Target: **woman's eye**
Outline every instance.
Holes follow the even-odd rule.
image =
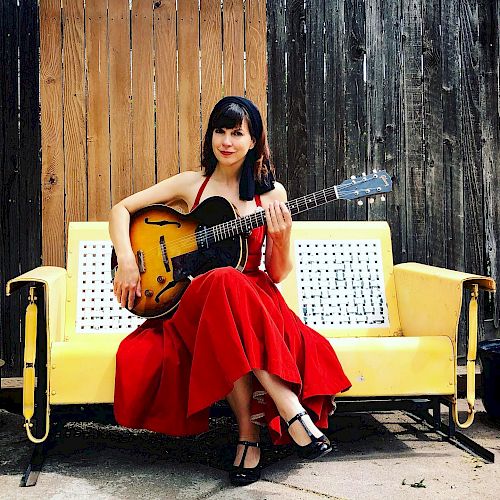
[[[235,130],[234,135],[238,136],[242,136],[244,134],[240,131],[236,131]]]
[[[217,129],[214,129],[215,133],[223,133],[223,130],[219,128],[215,128]]]

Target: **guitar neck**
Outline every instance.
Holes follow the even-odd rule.
[[[198,234],[198,238],[203,238],[203,243],[208,244],[226,239],[247,233],[256,228],[266,224],[265,210],[257,210],[255,213],[204,229],[203,234]],[[292,216],[306,211],[338,199],[337,188],[338,187],[334,186],[287,202],[285,203]]]

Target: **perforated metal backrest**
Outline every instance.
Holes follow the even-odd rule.
[[[86,222],[84,223],[71,223],[69,228],[68,249],[68,299],[66,313],[67,322],[66,327],[66,335],[76,334],[121,333],[126,334],[136,329],[145,320],[132,314],[127,310],[119,305],[113,294],[113,286],[111,276],[111,260],[112,244],[109,238],[107,222]]]
[[[282,291],[288,303],[306,324],[328,336],[384,336],[401,334],[395,291],[390,233],[386,223],[376,222],[308,222],[294,222],[292,231],[294,270],[282,285]]]

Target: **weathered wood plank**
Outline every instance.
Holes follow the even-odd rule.
[[[152,3],[134,0],[132,4],[132,130],[133,152],[133,191],[136,192],[148,188],[156,182],[155,148],[154,77],[153,42],[153,20]]]
[[[445,194],[445,220],[447,239],[446,249],[447,253],[446,265],[455,269],[465,270],[465,239],[463,214],[464,210],[464,201],[463,197],[464,187],[462,145],[461,141],[462,131],[461,115],[462,113],[461,104],[462,85],[460,67],[460,33],[461,27],[458,6],[458,2],[441,2],[442,61],[442,92],[443,114],[446,118],[443,122],[443,159]]]
[[[70,221],[83,221],[87,219],[87,169],[86,136],[85,78],[84,57],[84,0],[65,2],[63,13],[63,24],[64,92],[64,164],[72,168],[65,168],[66,214],[65,219],[66,233]]]
[[[446,227],[443,223],[443,217],[445,213],[445,201],[443,151],[443,116],[441,84],[442,80],[441,46],[440,31],[440,0],[433,0],[422,3],[423,33],[423,102],[424,124],[423,130],[424,140],[424,161],[426,216],[426,262],[435,266],[446,267]]]
[[[224,68],[223,75],[224,95],[238,95],[243,96],[245,91],[244,70],[244,9],[242,0],[223,0],[223,60]]]
[[[222,26],[220,2],[211,0],[201,0],[200,7],[201,79],[201,108],[202,130],[202,139],[207,129],[209,117],[212,110],[217,101],[223,96],[222,75]]]
[[[305,15],[304,4],[302,0],[287,1],[286,15],[288,64],[287,68],[288,122],[287,139],[289,163],[287,169],[287,185],[289,200],[306,194],[307,184],[307,144],[308,136],[306,124],[306,112],[305,105],[306,93],[305,70]],[[307,211],[296,217],[300,220],[307,220]]]
[[[179,116],[179,155],[181,171],[197,169],[200,163],[201,126],[200,128],[199,49],[198,39],[199,33],[199,14],[197,3],[190,1],[178,2],[178,22],[177,26],[178,42]]]
[[[266,54],[266,0],[247,0],[246,3],[245,27],[246,51],[246,97],[253,101],[257,106],[261,112],[264,128],[265,130],[267,126],[267,106],[266,91],[267,77]]]
[[[88,169],[88,220],[107,220],[111,206],[110,177],[109,110],[108,66],[109,62],[108,53],[107,28],[107,3],[97,0],[87,0],[86,5],[86,21],[85,25],[88,102],[87,107],[87,147]]]
[[[382,0],[367,0],[366,5],[366,74],[367,82],[366,86],[367,94],[367,173],[384,168],[385,146],[384,121],[384,52],[383,41],[384,37],[383,26],[384,13]],[[377,197],[373,204],[368,203],[368,220],[386,220],[386,202]]]
[[[176,24],[176,11],[175,0],[167,0],[160,3],[155,7],[154,16],[155,71],[156,83],[156,143],[157,165],[157,180],[159,181],[169,177],[179,172],[177,98]]]
[[[130,13],[128,0],[109,0],[108,7],[109,55],[109,103],[111,182],[111,205],[115,204],[132,193],[133,178],[132,161],[132,130],[130,60]]]
[[[284,0],[277,0],[273,2],[267,2],[267,8],[266,13],[268,34],[267,38],[268,70],[267,100],[269,104],[267,121],[268,125],[269,141],[272,156],[271,160],[275,166],[278,180],[288,187],[288,159],[287,136],[287,85],[285,60],[286,44],[285,21],[285,11]]]
[[[422,46],[421,31],[422,27],[421,8],[421,0],[403,0],[402,9],[404,86],[403,91],[404,106],[406,181],[407,211],[407,236],[408,260],[412,260],[425,263],[427,254],[426,250],[425,207],[425,180],[423,150],[423,121],[422,98],[423,91],[421,62],[422,52]]]
[[[41,181],[40,134],[39,105],[39,61],[38,57],[39,39],[38,12],[37,1],[20,2],[19,11],[19,67],[20,115],[19,138],[20,149],[19,154],[20,189],[19,212],[21,216],[20,233],[19,237],[21,242],[30,242],[26,245],[22,244],[20,250],[20,264],[19,271],[23,273],[41,264],[42,251],[41,246]]]
[[[2,141],[0,145],[1,185],[0,227],[2,228],[2,242],[0,247],[3,269],[7,273],[1,277],[2,296],[6,281],[19,273],[20,233],[21,214],[20,210],[20,183],[18,119],[18,39],[19,35],[18,18],[18,10],[15,0],[3,1],[2,24],[0,34],[0,54],[2,65],[2,87],[0,117],[2,124]],[[2,332],[3,358],[6,363],[2,370],[4,376],[11,376],[19,373],[22,350],[20,335],[19,311],[20,307],[20,298],[18,293],[4,302],[3,312],[5,320],[5,331]]]
[[[365,3],[360,0],[345,0],[345,77],[346,81],[345,100],[345,135],[347,139],[346,143],[345,158],[346,170],[349,175],[359,175],[366,171],[367,149],[366,86],[364,79],[364,65],[366,49],[365,30]],[[348,202],[347,207],[347,216],[349,220],[366,220],[367,216],[366,202],[360,205],[356,202]]]
[[[309,135],[306,146],[307,154],[306,190],[303,195],[314,192],[325,188],[325,167],[324,163],[325,147],[324,125],[325,121],[324,96],[324,54],[325,50],[324,33],[324,3],[318,1],[316,5],[307,4],[305,21],[306,39],[306,59],[307,63],[306,80],[306,124]],[[324,220],[326,215],[326,205],[308,211],[306,215],[308,220]]]
[[[481,158],[484,186],[484,199],[486,272],[499,282],[500,278],[500,205],[497,201],[499,197],[498,190],[500,183],[500,167],[498,163],[500,158],[499,87],[499,81],[498,65],[499,59],[498,44],[500,39],[498,21],[500,14],[497,10],[500,6],[497,2],[493,2],[486,0],[479,0],[478,4],[479,26],[479,75],[481,142]],[[488,316],[493,319],[495,328],[499,328],[500,302],[500,294],[491,295]]]
[[[482,205],[483,189],[483,180],[481,158],[481,137],[479,103],[478,18],[477,1],[460,3],[459,17],[461,22],[460,41],[462,90],[461,94],[462,110],[461,116],[462,126],[462,137],[464,164],[464,208],[465,230],[465,270],[480,274],[484,272],[484,252],[483,248],[484,234],[484,221]]]
[[[345,161],[345,109],[344,105],[345,95],[345,61],[344,54],[345,50],[344,9],[344,2],[327,2],[325,4],[325,140],[326,144],[325,153],[325,184],[329,187],[343,182],[347,175]],[[347,203],[343,201],[338,201],[327,205],[326,210],[326,220],[346,220],[347,214]]]
[[[404,158],[404,140],[403,87],[403,65],[402,61],[403,45],[400,20],[402,15],[400,2],[384,1],[384,35],[383,48],[385,60],[385,76],[383,93],[384,111],[384,132],[385,136],[384,147],[385,152],[384,166],[393,179],[393,192],[387,195],[387,219],[391,228],[393,254],[394,262],[399,263],[407,260],[406,232],[406,205],[405,201],[406,193],[406,174]]]
[[[42,158],[42,252],[44,265],[65,266],[65,249],[66,245],[65,236],[64,177],[63,124],[62,78],[61,25],[61,14],[60,1],[54,0],[43,0],[40,4],[40,39],[40,90],[41,112]]]

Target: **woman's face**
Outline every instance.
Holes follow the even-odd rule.
[[[233,128],[214,128],[212,136],[212,145],[213,151],[217,160],[219,165],[237,167],[241,166],[248,151],[255,146],[255,142],[251,137],[248,126],[247,120],[245,117],[240,125]]]

